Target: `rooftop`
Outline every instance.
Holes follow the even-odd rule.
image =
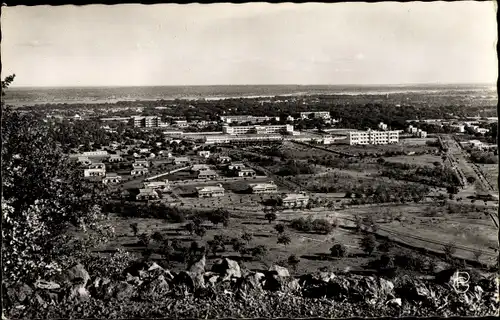
[[[201,191],[208,192],[219,192],[224,191],[224,188],[220,186],[207,186],[203,187],[196,187],[196,189],[199,193]]]

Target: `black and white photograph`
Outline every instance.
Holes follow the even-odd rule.
[[[27,319],[157,319],[419,317],[476,317],[499,316],[498,114],[497,1],[397,2],[149,4],[15,5],[8,2],[1,7],[1,102],[2,320]]]

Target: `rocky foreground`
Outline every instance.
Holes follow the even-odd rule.
[[[3,294],[4,307],[3,317],[9,319],[90,318],[173,317],[178,318],[279,317],[307,317],[454,316],[489,316],[498,315],[498,275],[486,275],[480,279],[464,279],[457,270],[444,272],[434,277],[422,279],[404,276],[390,280],[381,277],[346,274],[321,273],[292,277],[286,268],[275,265],[266,271],[260,272],[242,270],[236,261],[221,258],[207,272],[204,257],[185,271],[174,273],[150,262],[137,262],[124,271],[122,279],[91,278],[83,265],[78,264],[49,281],[39,281],[30,285],[26,284],[4,285]]]

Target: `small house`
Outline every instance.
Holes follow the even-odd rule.
[[[136,197],[136,200],[140,201],[143,200],[154,200],[159,199],[159,195],[158,194],[155,190],[147,188],[143,188],[145,189],[139,189],[139,192]]]
[[[237,162],[239,163],[231,163],[228,167],[229,170],[240,170],[246,167],[245,166],[243,163]]]
[[[105,177],[102,180],[103,184],[117,184],[121,182],[123,178],[115,173],[107,173]]]
[[[310,198],[304,193],[297,193],[295,194],[287,194],[283,197],[281,198],[282,204],[285,207],[299,207],[304,206],[308,204]]]
[[[238,177],[254,177],[256,174],[255,170],[254,170],[250,168],[243,168],[239,170],[238,171]]]
[[[249,186],[253,194],[272,193],[273,193],[277,192],[277,188],[276,184],[272,181],[269,183],[262,183],[250,184]]]
[[[149,162],[146,160],[136,160],[132,165],[134,169],[141,168],[148,168],[149,166]]]
[[[136,176],[147,175],[149,172],[148,168],[138,167],[140,168],[136,168],[130,171],[132,172],[130,173],[132,176]]]
[[[215,171],[211,170],[201,170],[203,171],[199,171],[198,175],[198,179],[213,179],[217,178],[217,173]]]
[[[224,188],[220,185],[216,186],[212,186],[198,187],[196,189],[197,196],[201,198],[209,197],[213,197],[224,196],[224,192],[225,192]]]

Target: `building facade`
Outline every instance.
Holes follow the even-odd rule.
[[[252,193],[255,194],[269,193],[273,193],[277,192],[277,188],[276,184],[273,183],[275,182],[271,182],[269,183],[261,183],[251,184],[249,185]]]
[[[271,125],[261,126],[257,125],[251,126],[230,126],[226,125],[222,128],[224,134],[234,135],[255,134],[277,134],[275,133],[284,134],[288,134],[294,131],[293,125]]]
[[[221,115],[220,120],[225,123],[248,123],[246,122],[255,123],[259,123],[272,120],[273,119],[277,121],[279,121],[279,117],[260,116],[242,115],[230,115],[228,116],[222,116]]]
[[[390,144],[399,143],[399,131],[379,131],[369,130],[367,131],[360,131],[348,132],[347,136],[349,145],[366,145],[371,144],[375,145]]]
[[[147,175],[149,172],[148,168],[139,167],[139,168],[132,169],[130,174],[133,176],[138,176]]]
[[[285,196],[281,198],[282,205],[285,207],[299,207],[307,205],[309,201],[309,196],[304,193],[298,193],[296,194],[288,194]]]
[[[314,118],[330,119],[330,112],[328,111],[319,111],[317,112],[302,112],[301,111],[300,116],[302,119],[306,119],[310,118],[310,115],[314,115]]]
[[[197,187],[196,190],[198,197],[202,198],[211,197],[215,197],[224,196],[224,192],[225,192],[224,188],[221,186],[207,186],[203,187]]]
[[[130,118],[130,122],[133,126],[134,127],[144,128],[155,127],[159,127],[160,121],[159,117],[157,116],[134,116]]]

